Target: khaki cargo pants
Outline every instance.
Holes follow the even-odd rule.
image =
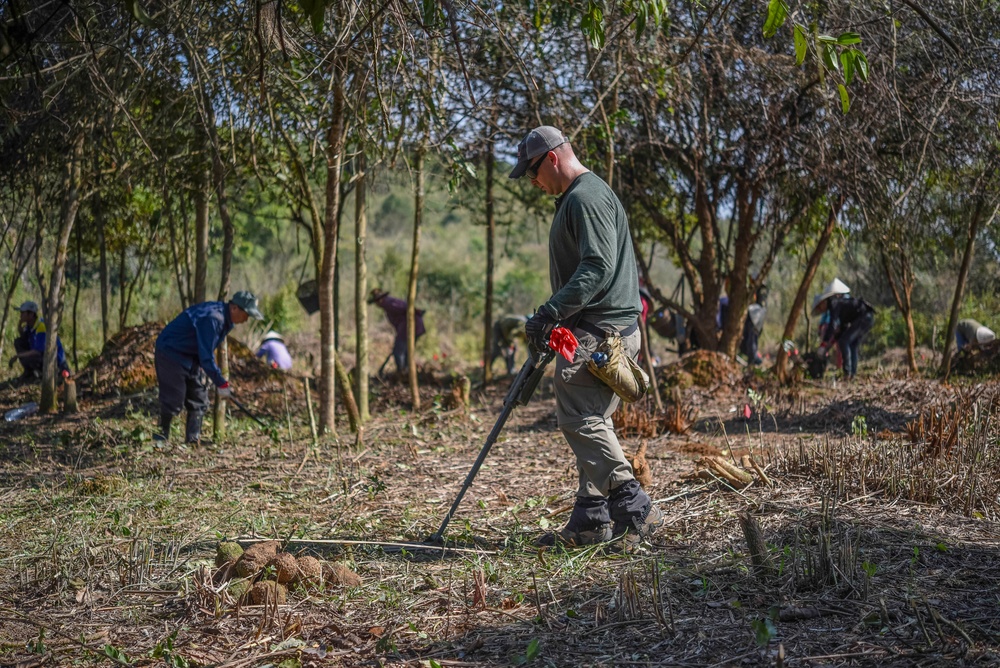
[[[634,478],[631,466],[626,459],[613,428],[611,417],[621,401],[619,397],[606,385],[590,373],[586,364],[599,342],[593,334],[576,328],[574,334],[580,342],[573,363],[557,355],[554,387],[558,424],[576,457],[579,480],[577,496],[592,497],[607,497],[610,489],[614,489]],[[622,341],[625,352],[635,359],[640,347],[640,332],[636,330]]]

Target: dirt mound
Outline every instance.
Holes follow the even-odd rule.
[[[684,389],[694,386],[703,387],[710,387],[722,385],[731,386],[741,382],[742,372],[736,363],[723,353],[701,350],[697,350],[683,356],[675,363],[662,367],[658,372],[661,385],[668,387],[677,387]]]
[[[154,350],[156,338],[164,325],[158,322],[150,322],[138,326],[123,329],[106,342],[101,354],[95,358],[78,374],[80,387],[98,396],[127,395],[156,387],[156,376],[154,362]]]
[[[99,356],[93,359],[79,375],[80,386],[94,395],[102,397],[132,394],[156,388],[156,378],[154,358],[155,341],[163,327],[162,323],[153,322],[123,329],[109,340]],[[281,385],[285,379],[285,374],[270,368],[259,360],[247,346],[230,335],[228,339],[229,361],[229,376],[240,395],[274,395],[276,390],[280,401]],[[294,388],[300,383],[289,383]]]

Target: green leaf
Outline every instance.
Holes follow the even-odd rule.
[[[837,43],[841,45],[852,45],[861,43],[861,38],[859,34],[854,32],[845,32],[838,36]]]
[[[843,84],[838,84],[838,88],[841,100],[842,113],[847,114],[850,107],[850,101],[848,92],[846,88]]]
[[[840,55],[840,61],[843,71],[845,81],[845,85],[850,85],[854,77],[855,71],[855,56],[856,52],[852,49],[844,50]]]
[[[138,0],[125,0],[125,4],[128,10],[133,16],[137,20],[142,24],[148,27],[153,27],[154,23],[151,17],[146,12],[143,7],[139,4]]]
[[[539,639],[535,638],[529,644],[525,652],[525,656],[528,661],[532,661],[538,656],[540,649],[540,643]]]
[[[436,21],[438,5],[437,0],[423,0],[422,7],[423,21],[426,26],[432,26]]]
[[[766,647],[776,633],[776,629],[773,622],[768,618],[751,621],[751,626],[755,634],[755,639],[759,647]]]
[[[837,44],[837,38],[829,35],[818,35],[817,39],[820,43],[834,45],[832,44]]]
[[[323,30],[325,17],[326,0],[300,0],[299,5],[301,9],[310,19],[313,30],[315,34],[321,34]]]
[[[765,38],[771,38],[784,23],[787,17],[788,11],[787,7],[782,0],[769,0],[767,18],[763,28],[763,34]]]
[[[590,0],[587,11],[583,16],[581,23],[581,28],[584,34],[588,37],[592,47],[596,49],[603,48],[605,41],[605,36],[603,14],[603,10],[594,0]]]
[[[804,62],[808,49],[808,41],[806,35],[806,30],[804,26],[797,24],[794,27],[794,39],[796,59],[796,65],[800,65]]]
[[[857,73],[858,75],[863,82],[867,82],[869,77],[869,67],[868,62],[864,54],[859,50],[852,50],[856,53],[854,57]]]
[[[822,60],[827,69],[834,71],[839,71],[839,61],[836,49],[832,46],[828,44],[824,44],[822,48]]]

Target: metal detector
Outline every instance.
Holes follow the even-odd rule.
[[[427,538],[427,542],[443,544],[443,536],[447,526],[459,506],[462,499],[473,481],[506,422],[516,406],[526,405],[540,382],[545,367],[555,356],[554,351],[547,349],[540,352],[532,350],[529,345],[529,355],[513,382],[503,402],[503,408],[483,447],[468,474],[462,487],[436,533]]]

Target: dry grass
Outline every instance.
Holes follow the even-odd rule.
[[[996,530],[998,408],[995,391],[978,391],[952,431],[950,412],[940,438],[955,442],[935,455],[928,419],[916,443],[901,432],[884,439],[858,427],[851,436],[754,432],[754,457],[766,474],[741,490],[685,479],[695,465],[684,453],[685,438],[659,429],[646,438],[652,495],[666,515],[665,525],[645,551],[626,557],[597,548],[536,550],[530,540],[565,518],[552,512],[566,504],[577,479],[547,396],[515,413],[451,524],[445,550],[420,543],[437,528],[494,420],[505,387],[472,398],[469,413],[429,410],[413,415],[389,389],[379,398],[363,444],[328,442],[313,450],[303,406],[293,398],[291,416],[270,415],[278,427],[264,434],[242,420],[231,425],[231,441],[195,449],[154,450],[148,439],[152,398],[133,399],[132,405],[100,404],[73,423],[42,417],[4,428],[0,478],[0,664],[40,665],[153,664],[236,667],[265,665],[334,666],[542,666],[755,665],[808,665],[992,665],[1000,654],[1000,626],[990,592],[998,588],[1000,545]],[[245,606],[213,575],[216,543],[223,538],[283,540],[288,551],[344,561],[364,578],[361,585],[291,593],[286,605]],[[682,400],[702,416],[726,412],[729,406],[683,395]],[[831,393],[807,408],[822,419]],[[622,445],[635,453],[640,437],[628,435]],[[858,387],[857,393],[887,396],[885,389]],[[723,437],[698,436],[727,449]],[[932,394],[932,388],[914,387],[914,396]]]

